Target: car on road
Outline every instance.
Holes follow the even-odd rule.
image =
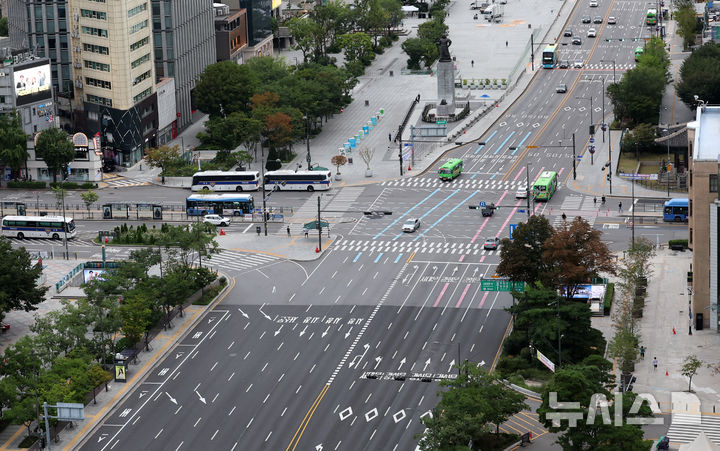
[[[616,17],[612,16],[609,16],[607,22],[609,24],[617,24],[617,20]]]
[[[582,23],[591,23],[591,17],[588,15],[584,15],[582,18]]]
[[[496,208],[494,203],[489,203],[491,204],[486,204],[483,208],[482,206],[481,212],[483,217],[492,217]]]
[[[591,0],[589,4],[590,7],[598,7],[598,1],[596,0]]]
[[[566,69],[570,67],[570,64],[568,60],[560,60],[558,67],[562,69]]]
[[[596,28],[590,28],[587,33],[587,37],[589,38],[593,37],[592,38],[596,37],[597,33],[595,29]]]
[[[568,28],[566,30],[565,28],[564,35],[566,37],[571,37],[573,34],[572,29]]]
[[[221,215],[213,214],[208,214],[203,217],[203,222],[211,224],[217,226],[229,226],[231,222],[231,219]]]
[[[410,233],[414,232],[419,229],[420,225],[421,222],[419,218],[411,218],[407,220],[406,220],[402,227],[403,232],[407,232]]]
[[[598,24],[602,24],[603,20],[602,16],[595,16],[593,19],[593,23]]]
[[[496,237],[492,237],[490,238],[486,238],[484,242],[483,246],[485,250],[497,250],[500,244],[500,239]]]
[[[584,64],[583,61],[575,61],[573,64],[573,68],[579,69],[583,67]]]
[[[581,45],[582,43],[581,38],[579,37],[574,37],[572,40],[572,44],[575,45]]]
[[[556,93],[566,93],[567,91],[567,85],[565,84],[558,84],[556,87]]]
[[[528,192],[526,188],[524,187],[522,187],[518,189],[515,194],[515,198],[520,199],[524,199],[528,197]]]

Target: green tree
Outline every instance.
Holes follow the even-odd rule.
[[[120,307],[120,314],[122,321],[122,331],[126,339],[133,345],[137,344],[141,340],[143,335],[151,324],[152,311],[150,307],[150,301],[146,298],[136,294],[124,298],[123,302]]]
[[[569,225],[565,223],[546,241],[543,258],[548,264],[548,271],[553,283],[552,287],[561,290],[567,299],[572,298],[576,292],[578,285],[585,283],[602,272],[616,275],[616,270],[613,257],[608,247],[601,239],[602,232],[591,227],[587,221],[578,216]]]
[[[47,166],[53,177],[53,181],[57,182],[57,173],[60,172],[66,174],[68,169],[69,163],[73,161],[75,157],[75,149],[73,144],[69,139],[67,134],[63,130],[56,128],[49,128],[41,132],[38,136],[36,142],[36,154],[42,158]]]
[[[489,431],[487,424],[494,424],[496,433],[499,433],[499,425],[515,414],[526,408],[523,395],[503,386],[497,378],[486,373],[478,364],[466,361],[459,366],[459,374],[456,379],[444,380],[439,385],[448,389],[437,392],[441,399],[433,411],[432,417],[426,416],[422,420],[428,430],[418,435],[420,448],[424,450],[447,450],[464,449],[471,440],[475,443],[483,443],[483,438]]]
[[[643,123],[637,125],[632,131],[624,134],[622,141],[622,150],[627,152],[634,151],[636,160],[639,158],[638,153],[652,151],[655,147],[655,136],[656,138],[655,127],[651,124],[647,123]]]
[[[418,38],[427,40],[437,45],[442,37],[448,34],[448,26],[443,22],[442,18],[436,18],[432,20],[424,22],[419,25],[417,34]]]
[[[19,310],[30,311],[35,310],[37,305],[45,300],[45,294],[49,288],[39,286],[38,281],[42,273],[42,268],[38,265],[32,263],[29,254],[25,248],[13,248],[9,240],[2,236],[0,240],[0,320],[8,312],[12,310]]]
[[[24,423],[30,435],[30,426],[33,420],[38,421],[40,417],[39,412],[40,394],[41,396],[40,378],[44,371],[44,364],[37,349],[34,337],[27,335],[22,337],[13,345],[7,348],[3,357],[3,364],[0,368],[0,374],[5,378],[9,379],[16,389],[16,401],[6,413],[7,418],[19,424]]]
[[[345,52],[345,56],[346,62],[356,62],[369,63],[373,56],[372,50],[373,48],[373,44],[370,38],[366,33],[360,32],[355,32],[342,35],[339,38],[339,44]]]
[[[532,215],[525,223],[520,223],[513,233],[513,239],[502,239],[500,249],[500,262],[496,270],[497,274],[515,281],[523,281],[527,284],[532,284],[538,281],[547,281],[546,277],[548,268],[547,262],[543,258],[543,253],[545,249],[545,242],[553,235],[554,230],[545,216]]]
[[[83,349],[89,345],[87,334],[88,328],[90,324],[82,308],[76,306],[68,300],[62,300],[62,309],[51,311],[42,315],[35,315],[34,323],[30,325],[30,330],[36,335],[35,342],[39,353],[44,361],[51,362],[63,355],[67,355],[78,349]]]
[[[202,111],[212,116],[226,116],[236,112],[249,112],[249,101],[259,83],[249,67],[237,64],[232,61],[222,61],[206,67],[204,71],[200,76],[193,91],[193,97],[198,108]]]
[[[622,443],[621,449],[638,451],[646,449],[651,445],[643,440],[643,432],[639,425],[629,424],[625,421],[637,396],[631,392],[617,394],[614,403],[609,391],[614,379],[610,372],[612,367],[611,363],[599,357],[592,357],[577,365],[567,366],[557,370],[542,392],[542,404],[537,410],[540,420],[550,431],[559,435],[557,442],[563,449],[578,450],[607,450],[618,449],[618,444]],[[646,403],[632,417],[652,417],[652,412]],[[556,403],[571,403],[578,403],[578,408],[561,407]],[[571,428],[568,419],[568,415],[576,415],[577,423]],[[623,422],[619,425],[614,425],[616,414]],[[554,414],[558,414],[563,420],[553,420]],[[595,417],[587,416],[592,411]]]
[[[89,190],[81,194],[81,197],[86,206],[89,214],[90,210],[90,206],[91,207],[93,203],[97,202],[99,198],[99,196],[96,192],[92,190]]]
[[[145,155],[145,159],[150,167],[160,168],[164,174],[170,166],[177,165],[182,158],[182,153],[178,145],[173,146],[162,146],[155,148],[146,149]]]
[[[17,175],[21,167],[26,164],[28,157],[27,145],[28,137],[23,130],[20,117],[17,112],[14,112],[0,115],[0,159],[8,166],[12,169],[14,175]],[[3,18],[7,27],[7,18]]]
[[[0,18],[0,36],[8,37],[8,19],[7,17],[4,17]]]
[[[662,95],[666,86],[666,67],[661,64],[640,64],[635,68],[627,71],[621,80],[608,86],[607,92],[613,104],[615,117],[623,127],[641,123],[657,123]]]
[[[692,379],[698,372],[699,368],[705,364],[705,362],[697,358],[697,356],[693,354],[688,356],[685,360],[681,369],[681,374],[688,378],[688,392],[692,392]]]
[[[414,38],[408,38],[401,45],[402,48],[408,56],[407,65],[408,69],[415,70],[421,70],[420,63],[425,55],[429,52],[429,47],[434,44],[426,39]]]
[[[720,44],[709,42],[691,53],[684,61],[680,69],[680,76],[681,80],[676,85],[678,95],[689,108],[694,109],[697,105],[694,95],[710,104],[720,104],[720,71],[715,70],[720,66]]]
[[[687,49],[695,43],[695,39],[697,26],[697,15],[694,8],[694,4],[692,5],[684,5],[678,8],[674,13],[674,17],[677,24],[677,34],[683,38],[683,45],[684,49]]]
[[[287,23],[290,33],[296,43],[292,46],[294,50],[300,50],[303,56],[303,61],[306,62],[310,61],[310,57],[322,52],[323,48],[318,48],[318,42],[323,39],[324,31],[316,21],[310,18],[293,17]]]

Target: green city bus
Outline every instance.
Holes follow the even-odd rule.
[[[441,166],[438,172],[440,179],[444,181],[453,179],[460,175],[462,171],[463,161],[462,159],[452,158],[447,161],[446,163]]]
[[[557,172],[553,171],[543,171],[536,180],[533,186],[533,196],[535,201],[549,201],[555,192],[557,187]]]
[[[646,16],[646,25],[651,26],[652,26],[657,24],[657,9],[651,8],[652,9],[648,9]]]

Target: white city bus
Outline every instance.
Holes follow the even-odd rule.
[[[258,189],[259,181],[259,171],[204,171],[193,174],[191,191],[253,191]]]
[[[279,170],[264,173],[264,185],[266,190],[270,190],[274,189],[281,190],[304,190],[308,191],[323,190],[328,190],[331,186],[332,175],[331,171],[327,170],[295,171],[289,170]]]
[[[40,238],[61,239],[67,236],[68,240],[76,236],[76,228],[73,218],[58,216],[7,216],[2,219],[2,235],[20,239],[27,238]]]

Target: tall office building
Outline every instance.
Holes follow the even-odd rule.
[[[192,100],[191,95],[197,79],[207,66],[216,62],[215,30],[213,2],[206,0],[152,0],[152,21],[155,69],[158,77],[170,77],[175,79],[177,114],[177,129],[181,130],[191,123]]]
[[[121,165],[129,166],[136,163],[144,156],[143,147],[154,146],[157,129],[157,109],[155,95],[155,79],[151,28],[152,24],[151,10],[149,0],[116,0],[112,1],[82,0],[69,0],[70,38],[74,87],[74,104],[76,124],[88,134],[99,133],[107,156],[108,151]]]

